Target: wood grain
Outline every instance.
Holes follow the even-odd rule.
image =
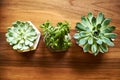
[[[103,0],[105,1],[99,0],[47,0],[0,0],[0,80],[120,80],[120,27],[119,29],[120,22],[119,24],[120,18],[119,19],[120,10],[120,1],[118,0]],[[55,25],[58,21],[62,21],[66,20],[70,22],[71,24],[71,34],[72,36],[75,32],[74,27],[76,22],[80,21],[80,17],[84,15],[87,15],[88,12],[93,12],[95,16],[98,12],[102,12],[104,13],[106,17],[108,17],[112,18],[112,20],[111,24],[116,26],[116,30],[115,31],[118,35],[115,41],[115,46],[109,48],[109,52],[105,54],[100,54],[96,56],[96,57],[92,55],[87,53],[83,53],[82,49],[76,44],[74,39],[72,39],[73,44],[69,49],[67,52],[61,53],[51,53],[45,46],[45,45],[42,40],[44,36],[42,36],[37,49],[38,50],[22,54],[18,53],[17,52],[12,50],[12,47],[8,45],[6,41],[5,34],[7,30],[7,27],[11,26],[11,23],[17,20],[25,20],[25,21],[29,20],[33,22],[40,31],[39,25],[44,22],[44,21],[49,20]]]

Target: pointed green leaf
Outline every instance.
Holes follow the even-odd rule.
[[[91,23],[92,23],[93,14],[90,12],[88,14],[88,18]]]
[[[21,24],[21,21],[16,21],[16,24],[19,24],[17,25]]]
[[[108,46],[104,44],[103,44],[99,46],[100,48],[100,52],[105,53],[103,52],[108,52]]]
[[[98,39],[97,42],[98,44],[102,44],[102,40],[100,39]]]
[[[102,41],[108,45],[110,46],[114,46],[114,44],[109,38],[103,37],[102,36]]]
[[[109,24],[111,21],[111,19],[110,18],[106,18],[103,22],[102,25],[102,29],[106,28]]]
[[[11,42],[15,39],[12,37],[8,37],[7,40],[7,42]]]
[[[18,23],[17,25],[15,21],[12,25],[12,26],[17,27],[18,27]]]
[[[88,44],[93,44],[93,38],[91,36],[88,40]]]
[[[104,15],[100,12],[97,16],[96,20],[96,24],[101,24],[104,19]]]
[[[88,52],[90,49],[90,45],[89,44],[85,44],[83,47],[83,51],[86,52]]]
[[[104,53],[104,50],[103,52],[102,48],[99,47],[99,51],[102,53]]]
[[[83,16],[81,17],[82,23],[85,27],[87,27],[91,28],[91,25],[88,20],[85,16]]]
[[[97,56],[99,52],[99,46],[97,44],[97,50],[94,54],[94,56]]]
[[[95,54],[94,52],[94,56],[97,56],[99,52],[97,51]]]
[[[17,43],[17,39],[16,41],[15,39],[11,41],[12,44],[16,44]]]
[[[101,26],[101,24],[97,24],[97,30],[100,30]]]
[[[116,38],[117,34],[113,33],[105,33],[104,36],[108,38],[114,38],[112,39]]]
[[[73,37],[76,39],[79,39],[80,38],[80,34],[79,33],[75,33]]]
[[[107,27],[102,30],[100,30],[104,33],[109,33],[115,30],[115,27],[113,26],[109,26]]]
[[[84,37],[86,38],[81,38],[79,41],[80,46],[81,45],[84,45],[87,41],[88,37]]]
[[[97,51],[97,45],[95,44],[94,43],[91,47],[91,49],[92,53],[96,53]]]
[[[13,49],[17,50],[15,49],[18,49],[16,44],[15,46],[14,44]]]
[[[25,40],[25,45],[29,45],[30,40],[29,42],[29,40]]]
[[[85,31],[86,30],[85,26],[84,26],[80,23],[76,23],[76,29],[80,31]]]
[[[86,31],[90,32],[92,29],[92,27],[86,27],[86,29],[85,27]]]
[[[17,44],[17,48],[20,49],[24,46],[21,44]]]
[[[92,23],[95,28],[96,25],[96,18],[94,16],[92,19]]]
[[[29,42],[29,46],[32,47],[33,45],[33,43],[31,42]]]
[[[80,34],[80,37],[85,37],[91,35],[85,31],[82,31],[78,34]]]

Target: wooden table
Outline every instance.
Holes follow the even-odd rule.
[[[0,80],[103,80],[120,80],[120,0],[0,0]],[[115,41],[115,46],[109,48],[109,52],[104,54],[100,54],[96,56],[96,57],[92,55],[87,53],[83,53],[82,49],[77,45],[76,46],[75,41],[76,40],[72,39],[73,44],[72,47],[70,47],[68,51],[63,53],[51,53],[46,47],[42,40],[43,38],[42,36],[37,49],[37,50],[32,52],[20,54],[15,51],[10,47],[6,41],[5,34],[7,30],[7,27],[11,26],[11,23],[16,21],[17,20],[32,21],[35,26],[41,31],[39,27],[40,24],[47,20],[51,21],[55,25],[58,21],[62,21],[66,20],[70,22],[71,24],[71,34],[72,36],[75,32],[74,30],[76,22],[80,21],[80,17],[84,15],[87,15],[88,12],[93,12],[95,16],[99,12],[103,12],[107,18],[111,16],[112,20],[111,24],[116,26],[116,30],[115,31],[118,35]]]

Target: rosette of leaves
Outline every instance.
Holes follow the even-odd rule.
[[[58,22],[56,27],[52,26],[52,24],[48,21],[47,21],[40,26],[42,29],[43,27],[43,32],[45,37],[44,38],[44,42],[45,42],[47,47],[51,50],[51,48],[53,52],[59,52],[64,51],[70,47],[71,45],[71,41],[69,33],[70,33],[69,27],[70,27],[69,23],[67,22]]]
[[[116,37],[116,34],[112,32],[116,29],[114,28],[116,27],[109,25],[111,21],[111,19],[109,18],[105,18],[103,13],[100,12],[97,16],[98,17],[94,17],[92,13],[88,13],[88,15],[86,16],[82,16],[81,18],[81,22],[76,23],[76,27],[75,27],[77,32],[74,34],[74,38],[75,38],[78,45],[82,47],[83,47],[84,52],[89,52],[95,55],[96,55],[100,52],[103,53],[108,52],[108,46],[114,46],[113,39],[117,38]]]
[[[13,27],[8,28],[6,35],[6,38],[8,39],[6,39],[9,44],[13,46],[13,49],[16,50],[20,52],[25,52],[29,51],[33,49],[35,44],[34,44],[37,38],[38,38],[37,33],[36,31],[30,23],[30,22],[17,21],[13,23],[12,26]]]

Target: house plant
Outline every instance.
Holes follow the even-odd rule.
[[[80,46],[82,47],[84,52],[89,52],[95,55],[96,55],[100,52],[103,53],[108,52],[108,46],[114,46],[113,40],[116,38],[116,34],[112,32],[116,29],[114,28],[116,27],[109,25],[111,21],[111,19],[109,18],[105,18],[103,13],[100,12],[97,16],[98,17],[94,17],[92,13],[88,13],[88,15],[86,16],[82,16],[81,18],[81,22],[76,23],[76,27],[75,27],[77,32],[74,35],[75,40],[76,38],[76,43]]]
[[[13,27],[8,28],[6,35],[6,39],[9,44],[13,46],[13,49],[18,51],[19,52],[29,52],[27,51],[35,50],[37,47],[40,37],[40,33],[36,27],[29,21],[17,21],[13,23],[12,26]]]
[[[57,52],[66,51],[71,45],[71,38],[69,34],[70,32],[69,27],[70,29],[70,27],[69,23],[65,21],[66,22],[58,22],[56,27],[52,26],[52,24],[48,21],[47,21],[41,25],[39,26],[43,29],[44,41],[49,50],[53,52]]]

